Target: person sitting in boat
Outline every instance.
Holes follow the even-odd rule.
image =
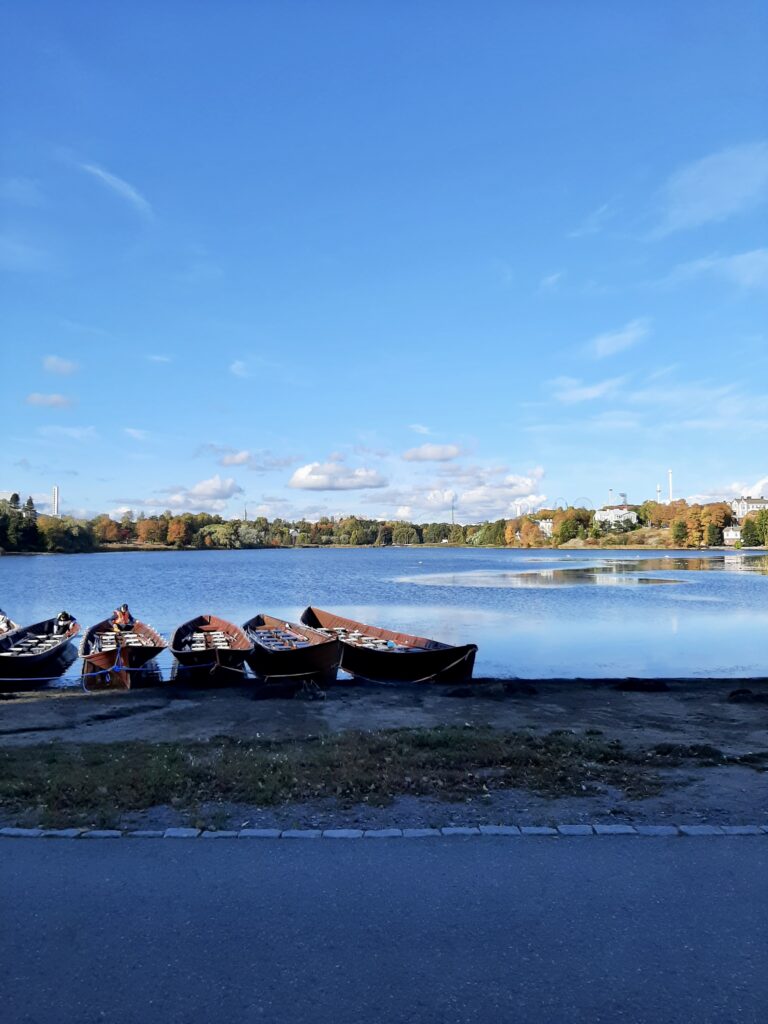
[[[74,621],[72,616],[66,611],[61,611],[57,617],[54,626],[54,635],[58,635],[61,636],[67,634]]]
[[[115,632],[121,632],[130,630],[134,626],[135,620],[129,610],[128,605],[124,603],[114,612],[111,622]]]
[[[13,627],[12,623],[8,616],[4,613],[0,611],[0,636],[11,631]]]

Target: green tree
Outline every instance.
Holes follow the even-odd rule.
[[[688,537],[688,530],[685,520],[678,519],[672,522],[672,539],[674,544],[678,546],[683,546],[687,543]]]
[[[744,520],[741,529],[741,538],[743,546],[751,547],[760,545],[762,541],[757,525],[754,519],[750,517]]]
[[[706,545],[712,547],[724,545],[724,540],[723,529],[711,523],[706,526]]]

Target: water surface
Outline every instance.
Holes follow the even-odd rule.
[[[114,553],[88,555],[0,557],[0,604],[16,621],[33,622],[66,607],[84,626],[105,617],[122,601],[167,636],[177,624],[201,612],[214,612],[239,624],[260,610],[294,620],[309,602],[366,621],[454,643],[478,643],[476,674],[525,677],[698,676],[768,676],[768,557],[743,554],[674,553],[650,556],[612,551],[571,552],[449,549],[388,548]],[[168,676],[172,659],[166,654],[159,665]],[[77,663],[65,674],[63,682],[76,680]]]

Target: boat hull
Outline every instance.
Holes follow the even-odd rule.
[[[101,689],[130,689],[135,683],[132,677],[167,648],[165,640],[148,624],[136,621],[131,631],[141,636],[143,643],[139,645],[120,644],[109,650],[97,650],[92,647],[98,633],[114,633],[109,619],[89,628],[83,638],[80,650],[83,684],[88,690]],[[117,633],[116,638],[120,639],[121,634]]]
[[[371,649],[341,639],[341,669],[356,677],[378,682],[416,683],[421,682],[460,683],[471,680],[477,648],[474,644],[455,646],[424,638],[367,625],[309,606],[301,616],[301,621],[310,627],[334,630],[340,628],[350,632],[356,631],[367,637],[391,644],[392,648]]]
[[[335,680],[341,657],[341,645],[337,640],[329,638],[306,626],[293,623],[288,623],[270,616],[258,615],[244,624],[243,628],[253,643],[252,651],[246,656],[247,663],[255,675],[265,682],[276,680],[282,681],[294,679],[299,683],[306,679],[321,685],[328,685]],[[308,646],[274,650],[269,650],[256,639],[260,626],[275,629],[288,628],[308,641]]]
[[[199,673],[205,670],[211,673],[219,671],[243,673],[246,656],[250,653],[252,646],[241,627],[212,615],[201,615],[179,626],[173,635],[171,642],[171,651],[178,663],[186,669]],[[203,634],[215,632],[226,633],[230,646],[222,647],[209,646],[198,650],[190,649],[192,633]]]
[[[74,621],[65,634],[58,636],[54,633],[56,620],[52,618],[24,627],[19,627],[0,636],[0,688],[7,690],[13,684],[45,683],[56,674],[55,668],[70,653],[69,663],[75,658],[71,648],[71,642],[80,630],[80,625]],[[12,650],[24,644],[28,644],[35,638],[47,638],[42,642],[23,651]]]

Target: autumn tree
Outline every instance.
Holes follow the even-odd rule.
[[[686,545],[688,538],[688,529],[685,520],[681,519],[677,519],[672,522],[672,539],[675,545],[681,547]]]
[[[527,548],[544,546],[545,541],[545,537],[537,523],[529,517],[525,517],[521,522],[520,529],[520,544]]]
[[[181,548],[188,545],[191,539],[191,531],[189,521],[183,516],[176,516],[169,522],[167,533],[167,543],[176,547]]]
[[[92,521],[91,526],[94,538],[98,544],[118,543],[120,539],[120,530],[119,525],[106,514],[102,514]]]

